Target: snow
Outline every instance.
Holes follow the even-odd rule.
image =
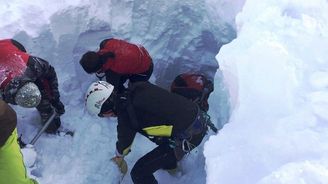
[[[35,163],[37,154],[35,150],[33,145],[29,144],[27,144],[23,149],[22,147],[21,151],[24,156],[24,160],[25,166],[30,168],[31,166],[32,168]]]
[[[210,99],[210,114],[217,127],[223,127],[217,135],[209,134],[200,146],[181,162],[182,172],[174,177],[163,171],[159,171],[154,174],[160,183],[184,183],[197,184],[201,183],[250,184],[328,184],[328,128],[327,124],[328,92],[328,49],[328,2],[324,0],[229,0],[188,0],[184,1],[112,0],[104,3],[100,0],[21,1],[13,0],[0,2],[0,39],[12,37],[23,43],[27,47],[28,52],[46,59],[56,68],[58,74],[61,97],[66,107],[66,112],[62,117],[63,127],[75,131],[74,137],[45,135],[41,136],[35,146],[36,156],[35,165],[29,169],[31,175],[43,184],[57,183],[61,184],[72,183],[80,184],[89,183],[99,184],[108,183],[117,183],[121,177],[117,169],[109,159],[115,154],[116,128],[116,119],[103,119],[89,116],[85,111],[83,101],[84,92],[90,83],[97,78],[83,72],[77,61],[86,50],[96,50],[101,40],[113,36],[144,45],[153,57],[155,65],[154,74],[151,81],[167,88],[177,74],[187,71],[201,71],[215,80],[215,90]],[[40,127],[40,119],[35,109],[25,109],[16,106],[19,122],[18,129],[26,142],[32,139]],[[152,149],[154,145],[141,136],[137,136],[130,154],[126,157],[130,170],[138,158]],[[129,174],[123,178],[123,183],[132,183]],[[33,155],[24,153],[27,160],[33,161]],[[217,72],[218,62],[221,68]]]
[[[107,38],[116,37],[141,44],[149,51],[153,58],[155,66],[151,81],[167,89],[175,76],[183,72],[190,71],[202,72],[212,80],[217,72],[218,64],[215,57],[222,45],[227,43],[236,37],[234,18],[237,12],[241,9],[243,1],[222,1],[221,5],[213,1],[188,0],[184,1],[174,0],[170,1],[112,0],[105,3],[101,0],[72,0],[46,1],[36,0],[23,2],[14,0],[9,2],[3,0],[0,4],[0,39],[13,38],[21,42],[31,54],[46,59],[56,68],[61,96],[66,108],[66,112],[62,117],[62,128],[75,131],[74,137],[67,136],[42,135],[34,146],[36,153],[35,163],[32,167],[28,168],[29,174],[43,184],[57,183],[61,184],[72,183],[80,184],[89,183],[99,184],[108,183],[117,183],[121,178],[116,167],[110,160],[115,154],[116,131],[116,119],[104,119],[90,116],[84,109],[84,93],[91,82],[96,80],[95,76],[89,75],[84,72],[78,62],[85,51],[98,49],[99,42]],[[203,153],[203,144],[181,162],[181,173],[174,176],[169,175],[166,171],[159,171],[154,174],[160,183],[206,183],[205,160]],[[15,106],[19,121],[18,130],[25,142],[29,143],[41,127],[39,115],[35,109],[26,109]],[[223,88],[222,79],[216,79],[217,91],[213,96],[223,99],[219,101],[210,101],[213,107],[221,107],[211,109],[211,115],[215,124],[220,127],[227,122],[230,113],[226,89]],[[155,145],[148,140],[141,136],[137,136],[132,148],[132,152],[126,158],[130,171],[135,162],[143,155],[153,149]],[[215,9],[224,9],[223,7],[235,7],[227,12],[227,19],[215,13]],[[34,157],[24,149],[24,154],[27,165],[33,163]],[[123,183],[133,183],[128,173],[123,179]]]
[[[328,2],[323,0],[305,1],[282,0],[278,1],[268,0],[263,1],[247,0],[236,20],[237,30],[237,38],[230,43],[222,47],[216,58],[220,61],[225,82],[231,96],[232,113],[228,123],[223,128],[219,134],[210,138],[206,143],[204,153],[206,160],[207,183],[224,183],[235,184],[239,183],[252,184],[281,184],[300,183],[305,184],[328,183],[327,172],[327,138],[328,134],[327,101],[328,88],[327,77],[327,49],[328,37],[327,32],[328,26]]]

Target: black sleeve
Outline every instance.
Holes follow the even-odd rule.
[[[53,67],[46,61],[42,59],[37,57],[31,56],[28,61],[28,70],[26,70],[25,74],[31,78],[34,78],[35,80],[40,79],[44,79],[48,81],[52,91],[51,90],[53,97],[52,95],[53,100],[58,101],[60,96],[58,88],[58,81],[56,73],[54,67]]]
[[[117,152],[121,155],[126,155],[130,152],[130,148],[132,144],[136,134],[136,132],[134,129],[133,130],[129,124],[129,120],[128,113],[126,112],[120,112],[118,115],[117,135],[117,139],[116,146]]]
[[[124,75],[111,71],[113,70],[108,69],[105,73],[106,79],[106,81],[114,86],[117,90],[121,92],[122,91],[124,90],[124,86],[123,85],[127,80],[129,75]]]

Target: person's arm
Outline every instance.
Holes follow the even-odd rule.
[[[127,75],[118,74],[118,73],[111,71],[113,70],[108,69],[105,73],[106,79],[107,82],[111,84],[117,89],[120,91],[124,89],[123,85],[126,81],[128,77],[127,76]]]
[[[58,114],[63,114],[65,111],[64,106],[60,100],[60,94],[58,88],[58,82],[57,75],[54,68],[46,61],[42,59],[37,57],[31,56],[28,61],[28,67],[24,74],[25,75],[29,77],[34,79],[34,81],[39,80],[43,83],[43,88],[44,86],[45,90],[50,90],[49,98],[52,104],[56,109]]]
[[[118,139],[116,143],[116,156],[111,159],[118,167],[123,175],[127,174],[128,167],[126,161],[124,160],[124,156],[126,156],[130,151],[131,146],[136,134],[136,131],[131,128],[130,128],[128,115],[126,112],[125,112],[118,114],[118,118],[117,133]]]
[[[122,157],[123,157],[129,153],[132,144],[136,134],[136,132],[133,128],[132,130],[130,123],[129,125],[129,117],[127,113],[128,112],[121,112],[118,116],[117,134],[116,151],[116,155]]]
[[[51,88],[52,98],[56,99],[54,100],[59,100],[60,95],[58,89],[58,81],[56,73],[54,68],[46,61],[42,59],[37,57],[31,56],[28,61],[28,69],[30,69],[25,72],[25,75],[29,76],[31,78],[40,79],[44,79],[48,81]],[[34,73],[29,73],[29,72],[33,72]]]

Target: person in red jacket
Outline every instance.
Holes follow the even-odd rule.
[[[52,114],[54,108],[58,115],[52,122],[46,130],[47,133],[56,133],[61,124],[60,115],[64,114],[65,110],[63,103],[60,100],[60,95],[58,89],[58,82],[55,70],[48,62],[40,58],[27,54],[24,46],[17,41],[12,39],[6,39],[4,40],[0,40],[0,95],[3,100],[8,103],[28,108],[36,107],[41,116],[42,123],[45,123]]]
[[[86,72],[90,74],[95,73],[99,74],[104,73],[106,77],[106,81],[113,85],[117,91],[122,91],[124,88],[123,84],[129,79],[130,82],[144,81],[148,81],[153,71],[153,64],[152,59],[148,52],[143,46],[127,42],[128,41],[112,38],[103,40],[100,44],[100,48],[98,52],[90,51],[86,52],[81,58],[80,63],[83,68]]]

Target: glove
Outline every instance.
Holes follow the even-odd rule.
[[[53,102],[52,105],[55,109],[55,111],[59,114],[57,115],[61,115],[65,113],[65,108],[63,104],[60,100]]]
[[[127,173],[128,169],[128,168],[127,164],[123,157],[116,156],[111,159],[119,168],[120,172],[124,175]]]

